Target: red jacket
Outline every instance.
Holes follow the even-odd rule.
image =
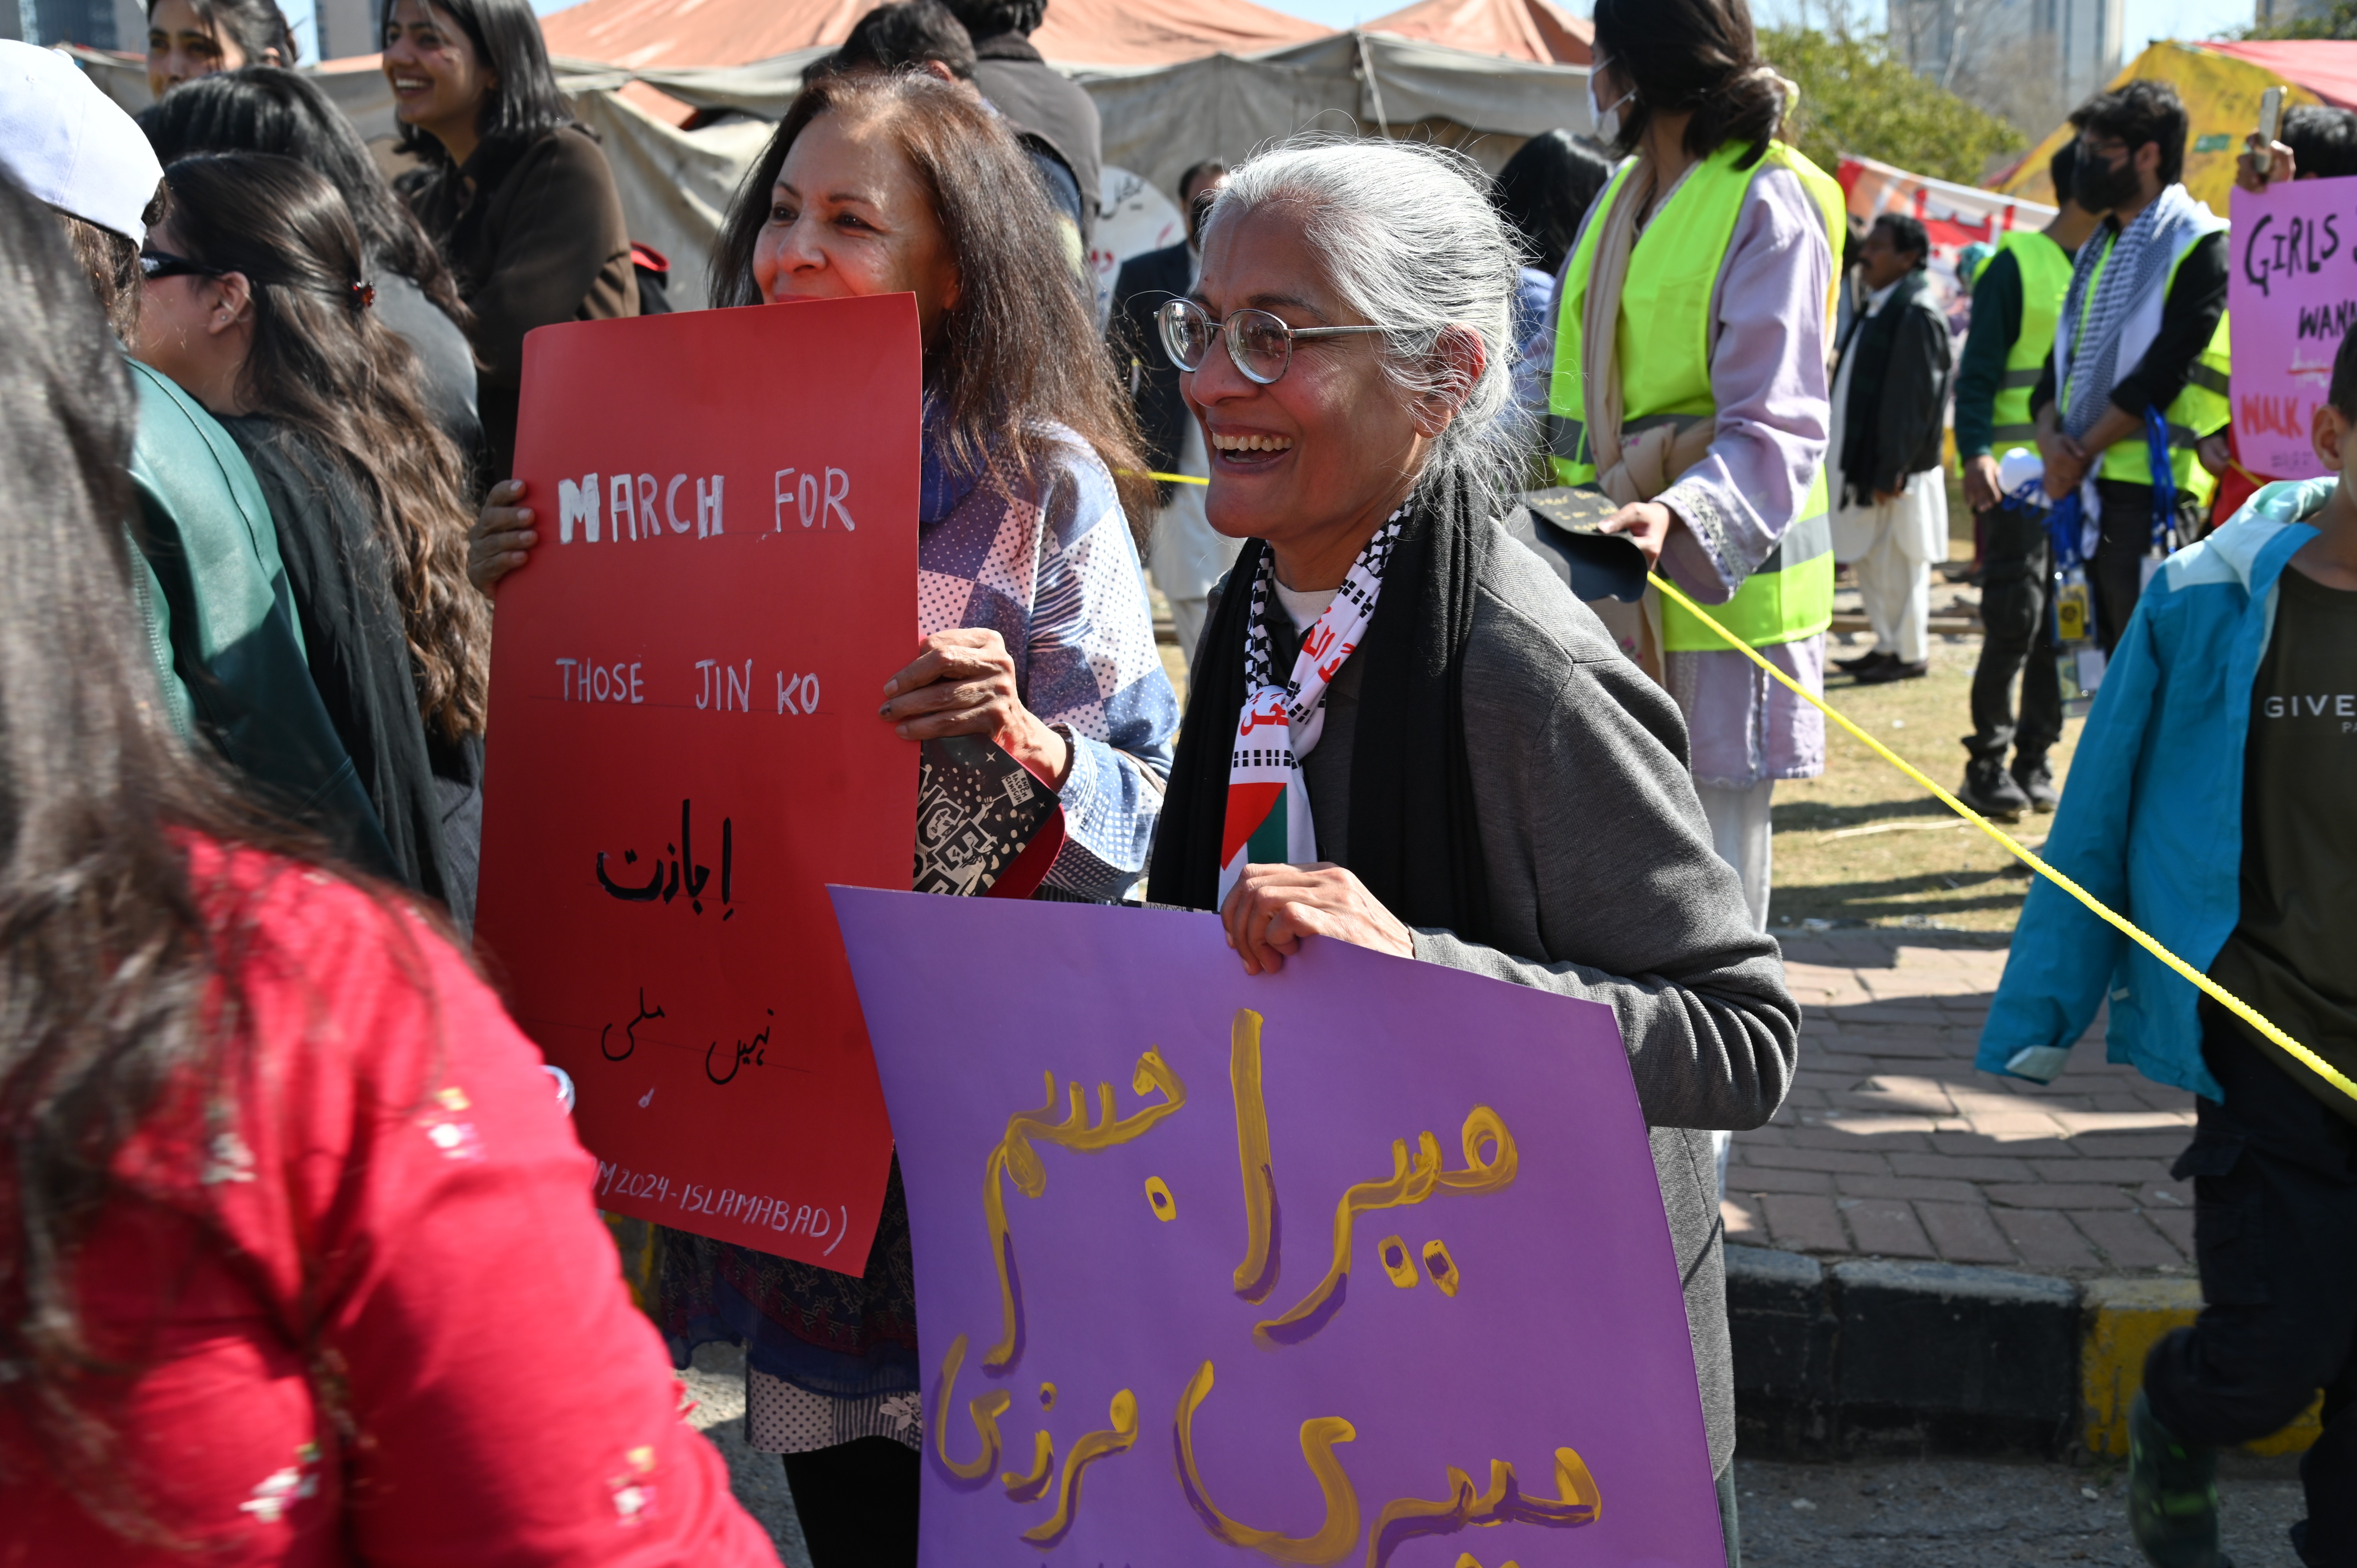
[[[410,914],[388,912],[346,883],[256,854],[197,843],[190,868],[216,934],[242,924],[248,1067],[209,1123],[202,1083],[181,1082],[124,1147],[116,1166],[135,1192],[97,1219],[79,1267],[85,1327],[97,1349],[144,1368],[105,1389],[121,1444],[114,1466],[152,1522],[199,1550],[139,1543],[99,1522],[42,1466],[16,1409],[0,1402],[0,1466],[7,1475],[0,1563],[234,1565],[259,1564],[775,1564],[768,1536],[735,1504],[719,1455],[680,1419],[678,1390],[654,1329],[631,1305],[590,1197],[594,1163],[576,1141],[533,1047],[447,944]]]

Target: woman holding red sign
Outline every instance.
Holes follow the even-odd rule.
[[[1061,253],[1051,212],[1020,146],[972,90],[914,72],[823,79],[806,87],[742,188],[714,252],[713,304],[723,306],[909,292],[916,295],[925,350],[924,474],[920,510],[919,656],[881,683],[879,718],[905,737],[988,736],[1057,792],[1067,833],[1037,897],[1106,902],[1130,896],[1146,868],[1178,724],[1177,702],[1159,661],[1129,515],[1151,516],[1152,496],[1129,413]],[[896,1168],[865,1278],[852,1277],[665,1230],[655,1311],[680,1358],[701,1340],[743,1338],[749,1350],[748,1429],[755,1445],[781,1452],[814,1565],[915,1563],[920,1417],[909,1221]],[[476,527],[471,572],[484,588],[523,563],[537,538],[520,483],[498,486]]]

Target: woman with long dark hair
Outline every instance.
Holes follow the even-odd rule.
[[[1007,127],[969,91],[914,71],[826,77],[805,87],[741,187],[714,250],[711,303],[728,307],[909,291],[917,298],[924,352],[923,480],[917,527],[920,575],[918,658],[890,679],[880,721],[911,740],[965,734],[995,740],[1060,798],[1067,833],[1038,897],[1092,902],[1133,896],[1155,831],[1178,706],[1154,647],[1143,575],[1123,508],[1152,505],[1129,414],[1083,299],[1071,285],[1046,198]],[[919,1383],[908,1214],[896,1167],[863,1278],[663,1230],[654,1311],[681,1359],[700,1340],[745,1338],[748,1350],[748,1425],[755,1445],[780,1452],[816,1568],[915,1563]],[[476,530],[474,570],[486,585],[523,562],[536,535],[513,484],[496,490]]]
[[[1805,687],[1820,688],[1835,572],[1824,460],[1830,414],[1826,380],[1835,240],[1846,232],[1844,195],[1833,179],[1779,137],[1796,90],[1761,59],[1747,0],[1598,0],[1591,85],[1598,133],[1627,160],[1593,208],[1566,264],[1552,337],[1535,344],[1552,368],[1547,446],[1557,483],[1600,488],[1620,509],[1613,521],[1691,598],[1724,607],[1714,617]],[[1605,614],[1619,640],[1678,701],[1693,741],[1692,769],[1720,853],[1739,871],[1756,923],[1766,929],[1771,876],[1770,799],[1776,779],[1815,777],[1824,765],[1823,717],[1677,606],[1649,594],[1642,613]]]
[[[374,306],[382,321],[417,352],[427,400],[439,425],[471,460],[479,463],[482,431],[477,406],[477,369],[466,332],[473,318],[447,264],[413,215],[395,199],[354,127],[310,79],[286,69],[253,66],[194,81],[144,112],[139,122],[164,164],[201,153],[250,152],[290,156],[326,177],[342,198],[361,236],[366,274],[376,290]]]
[[[683,1422],[656,1337],[631,1306],[587,1196],[595,1168],[571,1135],[534,1051],[447,939],[383,890],[357,887],[253,815],[237,789],[174,736],[130,588],[132,377],[45,209],[0,177],[0,1471],[8,1477],[5,1557],[87,1567],[458,1562],[775,1563],[767,1537],[734,1503],[720,1457]]]
[[[295,66],[299,53],[290,24],[273,0],[148,0],[148,82],[151,93],[160,100],[171,90],[191,81],[252,65]]]
[[[460,455],[428,415],[419,393],[416,355],[376,318],[358,232],[340,198],[321,176],[285,157],[236,153],[184,159],[166,169],[171,215],[149,233],[139,356],[215,413],[248,456],[269,500],[317,686],[375,805],[403,879],[470,924],[480,822],[480,767],[488,668],[488,614],[465,577],[467,506]]]
[[[1531,550],[1516,492],[1526,456],[1509,387],[1513,249],[1469,159],[1408,144],[1308,137],[1265,153],[1231,173],[1206,222],[1199,284],[1160,311],[1161,332],[1211,458],[1207,518],[1221,533],[1246,541],[1200,645],[1151,870],[1157,900],[1216,912],[1248,973],[1275,972],[1317,936],[1609,1005],[1620,1031],[1649,1140],[1684,1298],[1711,1455],[1734,1562],[1734,1400],[1711,1132],[1766,1122],[1792,1082],[1799,1022],[1774,942],[1752,925],[1734,872],[1717,857],[1684,761],[1686,737],[1674,703],[1615,651],[1601,625]],[[1532,1405],[1577,1402],[1579,1390],[1533,1386],[1491,1391]]]
[[[399,149],[422,162],[397,188],[448,263],[473,314],[472,338],[480,365],[479,401],[493,481],[510,477],[512,464],[524,335],[539,327],[564,321],[635,316],[640,305],[628,231],[613,175],[593,134],[576,121],[556,86],[536,16],[527,0],[392,0],[384,12],[382,64],[404,130]]]
[[[1510,157],[1498,174],[1492,199],[1523,250],[1516,295],[1513,342],[1524,351],[1515,370],[1516,402],[1536,420],[1546,413],[1547,355],[1526,349],[1544,326],[1558,276],[1591,204],[1612,177],[1612,164],[1567,132],[1557,128],[1534,135]]]

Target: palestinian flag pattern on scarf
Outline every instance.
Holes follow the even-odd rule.
[[[1360,642],[1374,610],[1388,561],[1409,508],[1403,503],[1368,542],[1327,609],[1304,638],[1287,685],[1275,684],[1267,618],[1273,612],[1273,552],[1264,550],[1254,581],[1247,633],[1245,699],[1232,751],[1222,838],[1218,899],[1222,907],[1247,863],[1311,863],[1318,858],[1314,824],[1300,761],[1315,748],[1322,731],[1328,686]]]

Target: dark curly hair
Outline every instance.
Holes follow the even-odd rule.
[[[1739,168],[1755,165],[1781,128],[1788,108],[1781,83],[1759,53],[1756,32],[1747,0],[1596,0],[1594,53],[1636,96],[1623,111],[1616,150],[1626,156],[1640,146],[1652,113],[1692,114],[1682,142],[1686,152],[1698,160],[1733,141],[1749,146]]]

